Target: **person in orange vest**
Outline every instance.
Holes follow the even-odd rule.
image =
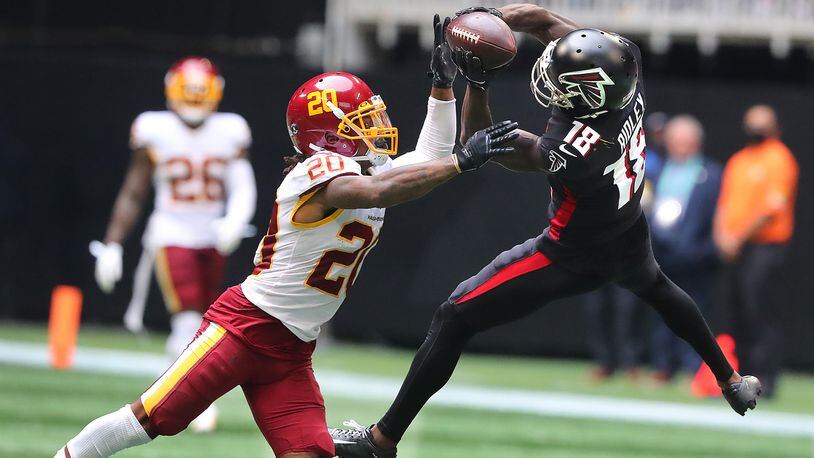
[[[715,241],[722,258],[730,264],[726,278],[728,301],[731,307],[738,355],[743,369],[760,377],[763,384],[763,396],[773,395],[781,358],[779,352],[781,333],[779,315],[781,304],[778,298],[787,248],[794,229],[794,208],[798,178],[798,164],[788,147],[780,139],[780,127],[775,111],[767,105],[756,105],[747,110],[744,117],[744,129],[747,139],[746,146],[731,157],[725,168],[714,228]]]

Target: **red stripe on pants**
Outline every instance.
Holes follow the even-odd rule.
[[[456,304],[467,301],[491,290],[510,280],[535,270],[543,268],[551,264],[553,262],[540,252],[536,252],[530,256],[519,260],[505,267],[499,271],[493,276],[476,288],[455,301]]]

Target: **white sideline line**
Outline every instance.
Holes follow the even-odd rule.
[[[814,415],[756,411],[741,417],[732,412],[723,400],[716,406],[700,406],[669,402],[651,401],[551,392],[451,385],[446,387],[432,398],[431,405],[563,417],[699,427],[782,436],[808,436],[814,438]],[[169,364],[165,356],[133,351],[78,348],[74,360],[74,370],[121,375],[157,376]],[[354,374],[339,371],[317,370],[317,378],[324,393],[352,399],[388,401],[395,397],[401,381],[393,378]],[[0,340],[0,363],[39,367],[49,366],[47,346],[43,344],[17,342]]]

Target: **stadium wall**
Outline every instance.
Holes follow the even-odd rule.
[[[102,295],[93,281],[93,260],[87,251],[88,241],[102,237],[111,207],[128,162],[127,140],[130,122],[140,111],[164,108],[162,76],[176,55],[133,52],[126,54],[98,49],[91,51],[39,50],[5,50],[0,55],[0,161],[0,233],[2,237],[0,275],[0,319],[46,320],[50,291],[56,283],[78,284],[85,293],[84,323],[119,323],[131,291],[130,278],[140,253],[140,226],[125,246],[125,279],[111,296]],[[500,251],[539,233],[544,228],[548,189],[542,176],[512,174],[492,165],[481,172],[461,176],[428,198],[390,210],[381,242],[368,259],[350,300],[333,321],[332,332],[340,338],[414,346],[420,343],[433,312],[459,281],[474,273]],[[814,355],[810,351],[811,301],[814,285],[808,279],[814,244],[814,217],[807,210],[814,188],[806,172],[814,169],[810,148],[809,107],[814,106],[814,88],[793,85],[669,80],[647,80],[649,111],[688,112],[699,117],[707,129],[707,153],[723,161],[741,144],[740,117],[746,107],[759,101],[777,106],[784,125],[785,137],[801,164],[797,235],[787,269],[788,293],[783,311],[787,365],[814,370]],[[252,153],[259,189],[258,211],[253,224],[265,231],[274,191],[282,178],[280,157],[291,149],[284,125],[284,112],[290,92],[312,73],[283,60],[216,58],[227,80],[223,110],[241,112],[251,124],[255,141]],[[470,346],[477,351],[576,356],[589,353],[579,299],[560,301],[524,321],[496,329],[476,338]],[[401,148],[406,151],[414,142],[424,116],[424,103],[428,88],[424,65],[403,64],[362,76],[385,97],[392,118],[402,131]],[[529,130],[541,131],[545,124],[544,113],[529,96],[526,68],[515,68],[493,85],[493,112],[496,118],[512,118]],[[255,241],[246,241],[229,261],[228,283],[239,282],[250,270]],[[149,326],[166,326],[166,317],[155,287],[145,317]],[[721,306],[713,318],[720,323]]]

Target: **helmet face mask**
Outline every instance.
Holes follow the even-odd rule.
[[[175,112],[185,123],[192,125],[199,125],[210,115],[216,111],[222,98],[225,82],[209,59],[194,57],[187,57],[177,62],[168,72],[165,77],[165,92],[168,108]]]
[[[398,129],[393,126],[386,112],[386,107],[380,95],[374,95],[367,101],[362,102],[357,110],[343,115],[337,128],[337,133],[342,137],[353,140],[362,140],[367,145],[369,152],[376,154],[393,155],[397,154],[398,148]]]
[[[531,79],[531,90],[538,103],[547,108],[553,105],[565,109],[572,109],[574,106],[570,99],[574,94],[565,93],[556,86],[549,74],[549,69],[553,60],[553,52],[559,40],[559,39],[550,42],[546,47],[542,55],[537,60],[532,68]]]
[[[296,150],[307,157],[322,151],[330,151],[360,161],[370,162],[374,166],[384,164],[389,156],[397,154],[398,146],[398,129],[392,125],[386,111],[386,106],[379,95],[375,95],[361,79],[348,73],[334,72],[316,76],[302,85],[294,94],[289,103],[287,113],[287,124],[289,133]]]

